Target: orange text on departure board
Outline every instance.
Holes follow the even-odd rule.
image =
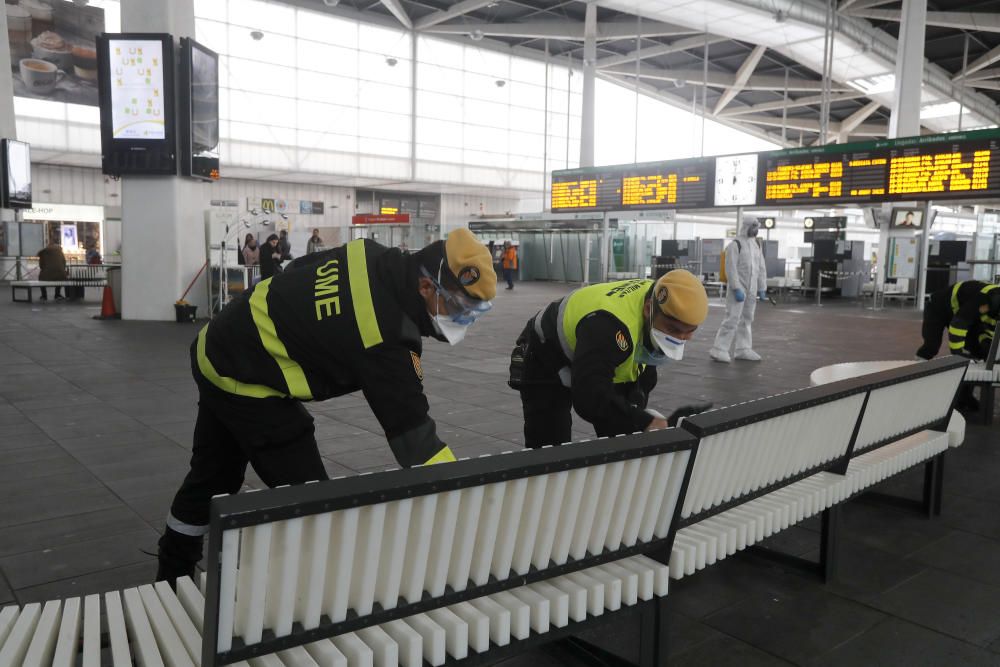
[[[890,160],[889,187],[889,194],[912,194],[942,192],[959,192],[973,190],[982,190],[988,188],[990,150],[979,150],[970,155],[954,152],[929,155],[896,157]]]
[[[783,165],[779,166],[772,170],[767,172],[766,179],[767,183],[778,181],[788,182],[813,180],[825,178],[841,178],[843,174],[843,162],[833,162]]]
[[[677,203],[677,187],[678,177],[676,173],[666,175],[656,174],[651,175],[624,177],[622,181],[622,204],[626,206],[631,205],[650,205],[666,203]]]
[[[551,209],[597,207],[597,180],[583,180],[576,181],[556,182],[552,184],[551,203]]]
[[[765,200],[786,200],[800,198],[812,198],[816,199],[840,197],[842,193],[843,163],[839,161],[831,162],[781,165],[766,173]]]
[[[765,194],[765,200],[785,200],[805,197],[810,198],[825,198],[842,196],[842,181],[838,180],[828,181],[808,181],[788,183],[767,183]]]

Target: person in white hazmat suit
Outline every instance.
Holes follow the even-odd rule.
[[[756,218],[743,217],[739,233],[725,251],[725,265],[727,277],[726,314],[709,355],[716,361],[728,363],[734,358],[742,360],[758,361],[762,358],[752,348],[752,335],[751,330],[758,299],[766,300],[766,268],[762,250],[756,239],[760,225]]]

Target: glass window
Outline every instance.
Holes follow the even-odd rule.
[[[358,112],[356,108],[352,107],[306,101],[302,100],[296,105],[297,117],[297,127],[302,130],[325,131],[332,131],[341,134],[351,134],[356,135],[358,131]]]
[[[545,82],[545,74],[546,64],[540,61],[536,61],[525,58],[514,57],[510,59],[510,77],[512,80],[531,84],[544,88]]]
[[[296,40],[291,37],[271,32],[266,28],[249,28],[231,25],[229,29],[229,54],[235,57],[248,59],[260,62],[290,66],[296,66]],[[251,35],[252,30],[260,30],[264,32],[264,36],[259,40],[255,40]]]
[[[440,39],[419,36],[418,41],[418,62],[433,65],[445,66],[452,68],[463,68],[465,49],[462,45]]]
[[[444,162],[452,164],[461,164],[463,149],[423,144],[417,144],[417,159],[424,160]]]
[[[270,33],[277,33],[294,36],[296,24],[294,7],[284,3],[270,2],[262,0],[230,0],[230,9],[229,20],[234,25],[240,25]]]
[[[303,70],[297,70],[297,94],[300,99],[324,102],[335,104],[355,104],[358,96],[358,83],[357,79]]]
[[[343,48],[356,49],[358,44],[358,22],[340,18],[323,13],[300,9],[297,13],[297,35],[300,40],[310,40]]]
[[[359,23],[359,49],[387,56],[394,56],[398,58],[411,58],[411,45],[409,33],[371,24]]]
[[[226,24],[211,20],[196,18],[196,40],[220,54],[228,53],[228,27]]]
[[[417,117],[432,118],[437,118],[445,120],[461,121],[463,117],[464,98],[457,96],[418,90],[417,97]]]
[[[543,133],[545,132],[545,115],[543,111],[523,108],[515,106],[511,106],[507,108],[507,115],[509,127],[521,131]]]
[[[410,60],[389,55],[376,54],[362,51],[359,55],[359,75],[361,79],[383,83],[390,83],[408,88],[410,84],[411,70]]]
[[[501,129],[489,127],[466,125],[464,137],[465,141],[465,148],[470,149],[484,151],[505,152],[507,149],[508,134],[506,129]]]
[[[463,144],[463,126],[459,123],[423,118],[418,118],[417,125],[417,136],[418,142],[430,145],[461,148]]]
[[[295,100],[268,94],[237,90],[230,90],[229,101],[229,119],[231,120],[287,127],[294,127],[295,121]]]
[[[298,146],[309,147],[303,150],[347,152],[353,153],[359,151],[359,141],[356,134],[341,133],[342,128],[338,123],[331,123],[331,131],[322,132],[302,130],[298,130]]]
[[[237,89],[266,92],[282,96],[294,96],[295,90],[296,70],[292,68],[234,58],[228,58],[227,62],[228,86]]]
[[[352,77],[358,77],[358,52],[352,49],[320,43],[315,41],[298,39],[297,44],[297,50],[296,54],[297,66],[302,69]]]
[[[386,112],[370,110],[360,110],[359,115],[359,133],[363,137],[379,138],[403,142],[410,142],[410,116]]]
[[[194,12],[196,17],[212,19],[223,23],[228,20],[228,0],[194,0]]]
[[[361,138],[359,141],[359,149],[362,154],[382,155],[408,158],[410,154],[410,142],[398,142],[389,140],[372,138]],[[386,174],[379,174],[384,177]]]
[[[506,128],[508,123],[508,112],[510,108],[508,105],[471,98],[466,98],[464,108],[464,118],[465,122],[496,127],[502,127]]]
[[[419,90],[426,90],[458,95],[463,95],[465,91],[463,80],[463,75],[461,71],[442,66],[430,65],[418,62],[417,73],[417,86]]]

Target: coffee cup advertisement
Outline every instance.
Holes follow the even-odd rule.
[[[14,96],[93,106],[98,106],[96,37],[105,30],[104,9],[68,0],[21,0],[13,4],[8,0],[5,9],[7,16],[14,92]]]

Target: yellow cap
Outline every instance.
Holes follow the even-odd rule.
[[[493,267],[492,258],[489,251],[473,233],[465,227],[451,231],[445,243],[445,254],[448,267],[466,293],[473,298],[481,300],[492,300],[496,295],[497,278]]]
[[[689,325],[698,326],[706,319],[708,312],[708,299],[707,294],[700,280],[687,270],[677,269],[669,272],[657,280],[654,289],[655,300],[662,313]]]

